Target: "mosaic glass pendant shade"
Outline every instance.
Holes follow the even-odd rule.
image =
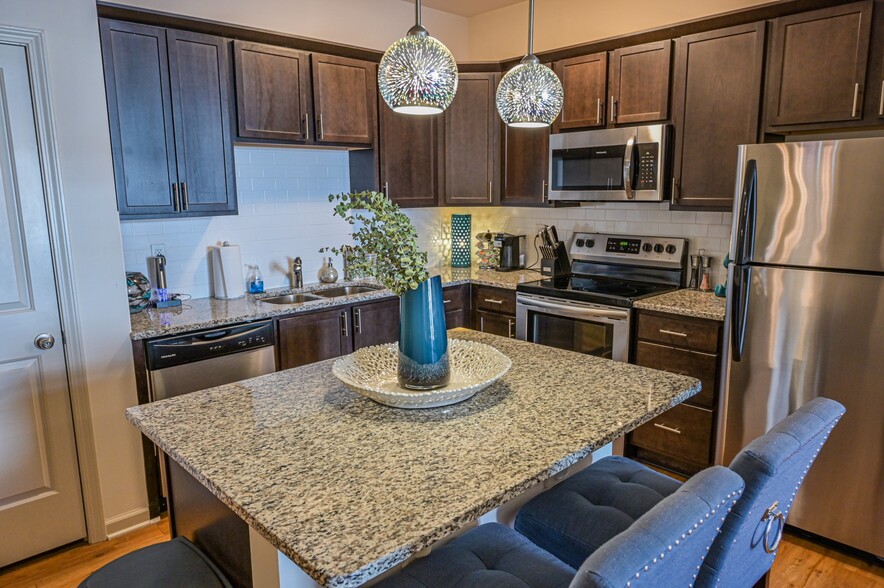
[[[471,267],[471,214],[451,214],[451,267]]]
[[[396,112],[413,115],[427,115],[441,113],[450,105],[456,93],[458,82],[458,73],[456,61],[445,45],[430,35],[420,24],[420,0],[416,1],[416,25],[409,30],[407,35],[390,46],[381,59],[378,70],[379,91],[387,105]]]

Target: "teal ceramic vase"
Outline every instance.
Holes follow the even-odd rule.
[[[448,342],[441,278],[437,276],[433,276],[419,285],[417,289],[407,291],[400,296],[400,324],[399,349],[398,382],[401,387],[414,390],[430,390],[443,387],[448,384],[450,377]]]

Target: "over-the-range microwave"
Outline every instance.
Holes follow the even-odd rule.
[[[551,201],[659,201],[664,200],[667,184],[666,177],[668,170],[669,124],[640,126],[555,134],[550,135],[549,197]]]

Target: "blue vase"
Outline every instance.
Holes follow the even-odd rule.
[[[430,390],[443,387],[449,383],[450,373],[447,332],[441,280],[440,276],[433,276],[419,285],[417,289],[407,291],[400,296],[400,323],[398,381],[401,387],[416,390]]]

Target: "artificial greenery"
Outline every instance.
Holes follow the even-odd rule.
[[[334,255],[346,255],[349,272],[354,276],[374,276],[388,288],[398,295],[417,288],[419,284],[429,278],[427,253],[420,250],[417,243],[418,235],[410,220],[399,207],[382,193],[368,191],[356,193],[329,194],[329,202],[337,202],[334,208],[334,215],[341,217],[352,225],[359,225],[353,234],[354,246],[328,247],[321,249],[320,253],[331,251]],[[376,256],[373,264],[370,255]]]

